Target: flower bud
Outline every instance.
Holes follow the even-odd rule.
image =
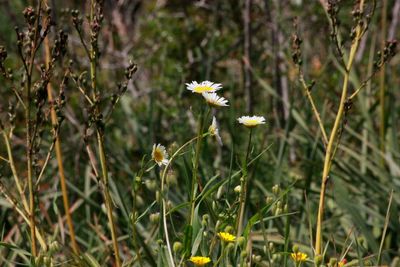
[[[137,208],[138,207],[142,207],[144,205],[144,201],[142,197],[140,195],[136,195],[135,198]]]
[[[157,224],[159,222],[160,218],[160,213],[158,212],[156,213],[154,213],[150,214],[149,218],[151,223],[153,224]]]
[[[246,240],[245,241],[245,237],[241,236],[237,238],[237,241],[240,246],[243,246]]]
[[[241,191],[241,186],[239,185],[235,187],[234,190],[235,192],[239,194]]]
[[[275,262],[279,262],[281,259],[281,254],[277,253],[275,254],[273,254],[272,258]]]
[[[330,258],[328,265],[330,267],[335,267],[337,263],[337,258]]]
[[[317,255],[316,257],[315,255],[314,262],[317,267],[318,267],[322,264],[323,258],[321,255]]]
[[[269,196],[267,197],[266,198],[266,204],[268,205],[272,203],[273,201],[273,197]]]
[[[175,243],[174,241],[173,247],[173,251],[176,253],[178,253],[182,250],[183,246],[181,242],[177,241]]]
[[[214,212],[217,208],[217,203],[214,201],[212,201],[212,210],[214,210]]]
[[[275,216],[278,216],[282,214],[282,209],[281,208],[277,208],[275,212]]]
[[[253,261],[256,263],[260,263],[262,259],[263,258],[259,255],[253,255]]]
[[[292,250],[295,254],[296,253],[300,250],[299,249],[298,245],[294,245],[292,248]]]
[[[224,232],[231,233],[233,232],[233,227],[231,226],[226,226],[224,230]]]
[[[248,254],[247,251],[242,251],[240,256],[242,257],[240,258],[247,258]]]
[[[273,251],[274,249],[274,243],[273,242],[269,242],[268,245],[268,247],[269,251]]]
[[[272,187],[272,192],[276,195],[278,195],[280,192],[280,186],[277,184]]]
[[[219,200],[224,192],[224,187],[222,186],[221,185],[218,189],[216,196],[217,200],[218,198]]]
[[[283,210],[284,213],[288,213],[288,204],[285,204]]]
[[[156,190],[157,186],[157,184],[155,180],[150,180],[145,183],[146,187],[149,191],[154,192]]]
[[[177,178],[176,173],[172,170],[168,171],[168,172],[166,176],[166,181],[167,185],[176,185],[177,183]]]
[[[204,214],[202,217],[202,222],[204,225],[205,226],[208,224],[210,217],[208,214]]]

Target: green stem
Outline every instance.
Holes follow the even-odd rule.
[[[173,155],[170,158],[166,166],[164,167],[161,178],[161,196],[162,200],[161,203],[162,225],[163,230],[164,228],[165,239],[166,237],[167,248],[172,265],[174,266],[174,261],[172,253],[171,245],[170,244],[168,231],[166,219],[166,203],[164,193],[164,186],[167,173],[167,171],[169,167],[173,161],[182,150],[193,142],[194,141],[203,138],[209,134],[207,133],[200,136],[197,136],[193,138],[188,141],[175,151]]]
[[[206,121],[209,115],[210,111],[210,107],[207,107],[207,111],[204,117],[204,112],[203,110],[199,118],[199,126],[198,130],[196,147],[195,152],[195,159],[193,163],[193,169],[191,193],[191,198],[190,202],[191,202],[190,216],[189,223],[190,221],[190,226],[193,226],[194,217],[195,203],[197,189],[196,187],[196,183],[201,191],[201,181],[197,174],[201,151],[202,138],[203,134],[205,121]]]
[[[252,128],[250,128],[249,131],[248,143],[247,147],[246,156],[243,165],[242,170],[241,185],[239,205],[240,205],[238,214],[237,227],[237,237],[241,236],[243,227],[243,220],[245,208],[247,189],[248,178],[247,165],[251,148],[252,134]]]
[[[114,252],[115,261],[115,265],[119,267],[121,266],[116,229],[113,216],[113,206],[111,196],[109,190],[109,181],[107,163],[104,146],[104,130],[100,128],[101,126],[97,128],[97,136],[98,148],[102,173],[102,180],[103,186],[102,188],[106,206],[108,219],[110,227],[111,234]],[[97,56],[94,45],[92,42],[90,52],[90,66],[91,82],[93,93],[94,102],[97,103],[97,86],[96,81],[97,72],[96,70]],[[94,0],[91,0],[90,19],[91,23],[94,19]],[[100,112],[97,104],[96,104],[94,113],[98,114]]]
[[[380,120],[379,128],[380,138],[380,148],[383,154],[385,153],[385,134],[386,136],[385,130],[386,126],[385,105],[385,65],[384,63],[380,71],[379,82],[379,88]],[[381,25],[381,40],[382,44],[381,45],[383,50],[385,46],[386,33],[387,7],[387,0],[383,0],[382,10]],[[385,164],[385,160],[383,157],[381,160],[381,164],[383,165]]]

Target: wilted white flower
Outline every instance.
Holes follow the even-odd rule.
[[[228,106],[228,100],[227,100],[223,97],[218,96],[215,92],[211,93],[202,93],[203,96],[208,104],[215,107],[219,107]]]
[[[208,130],[211,136],[215,136],[217,140],[217,141],[221,146],[223,145],[222,140],[219,134],[219,131],[217,122],[215,116],[213,116],[212,124],[210,125]]]
[[[265,118],[262,116],[243,116],[239,118],[238,117],[238,122],[249,128],[252,128],[256,126],[261,124],[265,124]]]
[[[216,91],[222,88],[222,85],[217,83],[215,83],[208,81],[204,81],[200,83],[196,82],[197,81],[192,81],[192,83],[186,83],[187,89],[188,90],[194,92],[192,93],[196,93],[201,94],[206,92],[211,93]]]
[[[152,158],[159,166],[168,164],[168,154],[165,148],[165,147],[160,144],[154,144],[153,147],[152,154]]]

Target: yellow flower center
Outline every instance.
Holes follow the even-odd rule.
[[[160,149],[156,148],[153,155],[155,161],[157,162],[161,162],[164,158],[163,154]]]
[[[248,119],[250,120],[246,120],[244,123],[245,125],[250,127],[255,126],[259,124],[259,121],[255,119]]]
[[[209,86],[197,86],[193,88],[193,91],[197,93],[212,92],[215,90],[215,89]]]

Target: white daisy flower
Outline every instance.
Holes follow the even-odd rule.
[[[222,88],[222,85],[217,83],[215,83],[208,81],[204,81],[200,83],[196,82],[197,81],[192,81],[192,83],[186,83],[187,89],[195,93],[201,94],[202,93],[207,92],[209,93],[214,92]]]
[[[168,154],[165,148],[165,147],[160,144],[154,144],[153,147],[152,154],[152,158],[159,166],[163,165],[167,165],[169,161],[168,160]]]
[[[239,118],[238,117],[238,122],[249,128],[252,128],[256,126],[261,124],[265,124],[265,118],[262,116],[243,116]]]
[[[221,146],[223,145],[222,140],[219,134],[219,131],[217,122],[215,116],[213,116],[212,124],[210,125],[208,130],[211,136],[215,136],[217,140],[217,141]]]
[[[208,104],[215,107],[219,107],[228,106],[228,100],[227,100],[223,97],[219,97],[215,92],[211,93],[208,93],[204,92],[202,94]]]

